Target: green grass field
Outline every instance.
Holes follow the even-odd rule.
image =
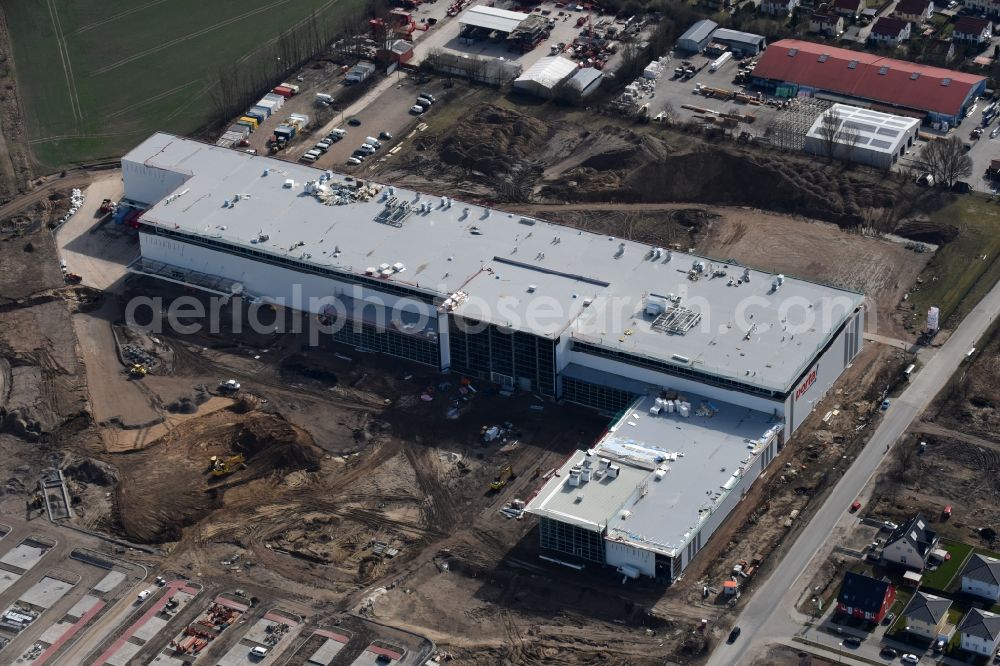
[[[956,201],[930,214],[931,221],[956,226],[960,231],[958,237],[943,246],[934,256],[921,276],[925,283],[911,295],[911,304],[921,316],[920,323],[929,306],[935,305],[940,308],[942,324],[953,315],[963,316],[1000,278],[1000,203],[982,195],[970,194],[956,197]]]
[[[943,591],[948,591],[950,585],[973,550],[971,545],[952,541],[942,540],[940,547],[945,549],[951,554],[951,558],[942,564],[934,571],[925,573],[922,582],[923,587]]]
[[[13,47],[18,90],[25,112],[31,149],[42,170],[53,170],[71,164],[119,156],[157,129],[181,133],[193,132],[215,118],[212,94],[221,67],[238,62],[256,68],[255,56],[273,58],[273,51],[267,46],[284,31],[308,21],[315,10],[319,21],[336,22],[341,14],[363,6],[360,0],[91,0],[13,0],[3,3]]]

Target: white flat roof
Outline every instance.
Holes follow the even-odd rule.
[[[560,56],[546,56],[541,58],[519,76],[514,82],[515,86],[528,82],[538,83],[548,88],[552,88],[576,73],[579,69],[576,63]]]
[[[905,143],[909,132],[920,126],[920,120],[913,118],[895,115],[838,103],[817,117],[806,136],[825,141],[823,126],[826,114],[836,114],[839,125],[835,139],[839,143],[845,143],[845,132],[851,131],[853,144],[856,148],[883,153],[897,153],[901,144]]]
[[[468,297],[449,312],[555,339],[562,336],[773,390],[788,391],[863,298],[857,293],[788,277],[775,291],[775,275],[679,252],[657,252],[650,246],[462,202],[443,205],[440,198],[401,188],[369,184],[362,197],[347,188],[347,177],[331,173],[329,204],[339,199],[341,205],[327,205],[304,190],[303,184],[325,174],[319,169],[157,133],[122,158],[127,191],[133,162],[190,176],[177,190],[144,213],[141,220],[168,233],[288,262],[305,270],[325,269],[360,277],[384,264],[404,264],[404,270],[387,275],[384,280],[433,296],[439,302],[452,293],[464,292]],[[643,311],[647,295],[674,296],[697,324],[680,335],[669,332]],[[399,212],[398,226],[377,220],[389,209]],[[239,193],[241,201],[224,208]],[[701,262],[701,272],[691,272],[696,262]]]
[[[506,33],[512,33],[530,14],[511,11],[485,6],[475,6],[468,9],[459,19],[459,23],[491,30],[495,30]]]
[[[691,405],[690,417],[682,417],[677,411],[655,415],[648,413],[658,394],[650,394],[638,400],[591,450],[573,453],[527,505],[527,512],[593,531],[607,530],[607,538],[671,556],[688,542],[704,519],[725,499],[733,482],[783,426],[768,414],[689,394],[683,396]],[[621,468],[617,479],[606,475],[574,487],[568,482],[570,469],[588,459],[594,469],[604,457]]]

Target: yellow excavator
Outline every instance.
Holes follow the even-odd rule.
[[[133,378],[140,378],[144,377],[148,374],[148,370],[146,366],[142,364],[133,364],[129,370],[129,375]]]
[[[501,468],[499,473],[495,479],[490,484],[490,489],[493,491],[498,491],[502,489],[512,480],[516,478],[511,465],[508,463]]]
[[[209,460],[209,470],[212,476],[220,477],[230,474],[241,468],[246,468],[244,454],[238,454],[225,458],[218,456],[212,456]]]

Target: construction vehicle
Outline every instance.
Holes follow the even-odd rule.
[[[508,483],[516,478],[511,464],[507,463],[501,469],[497,476],[490,484],[490,489],[493,491],[498,491],[504,488]]]
[[[68,284],[78,284],[82,282],[82,277],[78,274],[70,272],[64,273],[64,281]]]
[[[212,476],[218,477],[227,475],[246,467],[245,460],[243,454],[238,454],[225,458],[213,455],[209,460],[209,470]]]
[[[232,394],[237,392],[241,389],[241,384],[234,379],[230,379],[219,383],[218,389],[221,393],[225,393]]]
[[[148,369],[145,365],[141,364],[133,364],[129,369],[129,373],[130,377],[135,378],[141,378],[145,377],[148,373]]]

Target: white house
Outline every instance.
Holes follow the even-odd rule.
[[[924,638],[930,641],[935,641],[943,633],[948,613],[952,602],[948,599],[918,591],[913,596],[903,611],[906,623],[906,632]]]
[[[791,14],[796,6],[800,5],[799,0],[762,0],[760,7],[762,13],[774,16],[787,16]]]
[[[966,564],[961,573],[961,590],[965,593],[995,602],[1000,601],[1000,560],[978,554],[973,554]]]
[[[922,514],[918,514],[890,534],[883,550],[883,559],[919,571],[923,569],[931,552],[937,543],[938,537],[935,531],[930,529]]]
[[[977,609],[971,609],[961,622],[958,628],[960,635],[962,649],[978,655],[993,656],[1000,645],[1000,615]]]
[[[989,19],[980,17],[970,16],[961,16],[955,24],[953,32],[953,40],[966,43],[985,44],[991,42],[993,31],[993,24]]]
[[[897,4],[893,12],[895,16],[903,20],[920,24],[930,20],[933,15],[934,9],[934,3],[930,0],[900,0]]]
[[[844,20],[843,16],[831,13],[821,12],[815,12],[810,15],[809,24],[809,32],[821,34],[831,37],[839,37],[844,31]]]
[[[872,28],[868,38],[869,42],[879,45],[898,46],[901,42],[906,41],[910,38],[911,28],[911,24],[907,21],[892,17],[880,17],[875,23]]]

